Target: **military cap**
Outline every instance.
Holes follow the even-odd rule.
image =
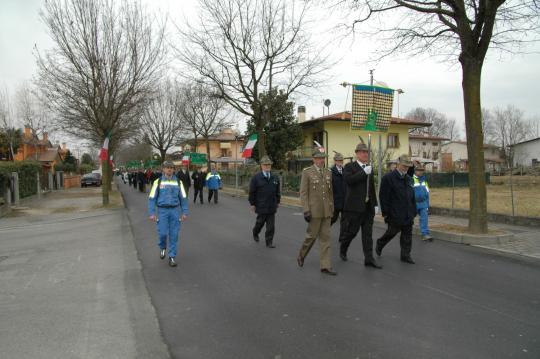
[[[264,156],[260,159],[260,164],[263,165],[272,165],[273,163],[271,159],[266,155]]]
[[[403,155],[399,156],[398,161],[399,164],[404,165],[410,167],[414,166],[410,158],[407,154],[401,154]]]
[[[327,155],[324,151],[317,147],[313,149],[312,153],[312,157],[315,158],[326,158],[327,156]]]
[[[359,143],[356,147],[355,152],[364,151],[366,151],[367,153],[368,149],[367,146],[363,143]]]
[[[167,167],[174,168],[174,163],[171,161],[167,161],[169,160],[165,161],[164,161],[162,165],[163,168]]]
[[[342,154],[338,152],[337,151],[334,155],[334,160],[337,161],[343,161],[344,159]]]

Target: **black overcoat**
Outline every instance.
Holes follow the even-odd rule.
[[[379,195],[381,206],[381,212],[387,222],[400,226],[412,224],[416,215],[416,208],[414,191],[412,178],[407,174],[402,177],[397,169],[383,176],[380,189]]]
[[[181,181],[186,191],[189,190],[189,189],[191,185],[191,181],[190,177],[189,170],[187,170],[184,172],[183,170],[179,170],[177,174],[177,178]]]
[[[377,206],[377,201],[373,175],[367,175],[357,161],[355,161],[344,165],[344,178],[346,185],[346,189],[345,200],[343,210],[349,212],[374,212],[374,207]],[[367,181],[368,177],[370,182],[369,189],[369,197],[370,201],[366,204]]]
[[[277,211],[277,207],[280,202],[280,187],[279,178],[271,173],[269,180],[260,172],[253,176],[250,182],[248,202],[253,206],[255,206],[255,210],[257,214],[272,214]]]
[[[345,184],[343,173],[340,173],[337,167],[335,165],[331,167],[332,177],[332,184],[334,204],[334,210],[343,210],[344,206],[346,187],[346,182]]]

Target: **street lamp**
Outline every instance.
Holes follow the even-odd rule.
[[[400,96],[399,95],[404,93],[404,91],[400,88],[396,90],[397,94],[397,116],[399,119],[400,115],[399,102],[399,98]]]

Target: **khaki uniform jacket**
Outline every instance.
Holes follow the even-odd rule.
[[[304,213],[306,212],[310,212],[313,218],[323,218],[332,217],[334,209],[332,186],[332,175],[330,169],[322,168],[320,173],[313,164],[312,166],[305,168],[302,173],[300,189],[300,198]]]

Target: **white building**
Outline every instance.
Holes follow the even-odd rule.
[[[441,145],[441,167],[442,171],[446,172],[455,170],[460,171],[468,171],[468,161],[467,142],[463,141],[452,141]],[[504,162],[501,152],[497,146],[487,144],[483,145],[484,154],[485,170],[489,172],[499,171]]]
[[[540,137],[538,138],[521,142],[516,144],[512,146],[514,153],[514,166],[540,166]]]
[[[441,168],[440,156],[441,152],[441,146],[443,141],[448,141],[448,138],[433,136],[426,134],[418,134],[420,135],[409,134],[409,140],[410,154],[413,158],[413,160],[418,160],[426,165],[426,170],[431,171],[438,172]]]

